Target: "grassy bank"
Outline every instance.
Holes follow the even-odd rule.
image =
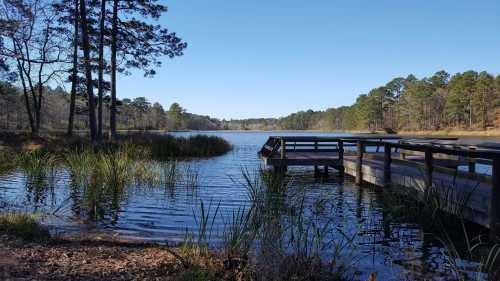
[[[49,238],[49,234],[48,230],[41,226],[37,221],[37,216],[33,214],[29,214],[16,212],[8,212],[4,213],[0,213],[0,234],[2,234],[22,239],[26,241],[36,241],[40,242],[45,241]]]
[[[32,136],[28,134],[6,133],[0,133],[0,159],[8,160],[13,153],[28,151],[39,150],[57,154],[74,149],[81,149],[92,146],[96,150],[103,149],[116,148],[117,146],[132,145],[146,149],[155,157],[162,158],[209,157],[221,155],[228,152],[232,149],[232,145],[224,139],[216,136],[196,135],[185,137],[176,137],[171,135],[148,133],[132,133],[119,135],[116,140],[104,140],[100,143],[96,145],[91,145],[88,138],[79,136],[68,137],[62,134],[52,134],[41,136]]]
[[[446,136],[469,137],[500,137],[500,129],[495,129],[491,130],[446,130],[424,131],[399,131],[397,135],[412,136]]]

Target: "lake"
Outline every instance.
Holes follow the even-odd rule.
[[[338,136],[343,134],[320,132],[201,132],[205,134],[221,136],[233,144],[235,149],[225,155],[207,159],[188,160],[178,164],[195,172],[198,184],[196,186],[180,183],[168,188],[164,186],[145,186],[132,184],[110,204],[103,207],[102,217],[96,220],[89,220],[81,206],[85,196],[81,190],[73,187],[72,178],[68,170],[61,168],[50,173],[45,179],[38,181],[26,176],[21,170],[0,176],[0,201],[4,208],[18,208],[43,213],[43,222],[59,233],[74,233],[82,231],[116,234],[123,238],[138,239],[159,242],[182,242],[189,232],[197,233],[202,201],[206,210],[218,211],[214,221],[210,243],[215,246],[220,242],[225,222],[236,212],[251,208],[247,189],[241,172],[246,169],[250,175],[256,175],[261,164],[257,153],[270,135],[313,135]],[[332,170],[328,178],[314,178],[312,169],[290,168],[288,177],[290,184],[286,193],[279,195],[275,201],[278,206],[277,220],[285,227],[293,218],[299,203],[306,217],[317,225],[329,227],[325,235],[335,241],[352,239],[352,248],[344,250],[357,270],[353,273],[364,281],[371,272],[379,272],[379,280],[412,280],[426,277],[435,280],[446,280],[448,269],[444,266],[445,258],[442,247],[431,234],[424,233],[423,226],[411,222],[399,223],[388,222],[380,198],[382,193],[374,188],[356,186],[351,178],[339,179]],[[190,132],[174,133],[180,136],[195,134]],[[329,247],[324,247],[324,255],[328,256]],[[256,244],[262,245],[267,241],[260,241]],[[275,239],[271,236],[262,239]]]

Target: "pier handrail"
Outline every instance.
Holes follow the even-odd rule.
[[[288,151],[297,152],[304,151],[317,153],[328,152],[337,152],[340,163],[344,161],[346,152],[345,147],[357,147],[356,151],[351,151],[356,153],[356,183],[360,184],[363,180],[362,170],[363,159],[383,159],[384,185],[391,185],[391,163],[398,161],[403,165],[416,165],[423,167],[425,186],[430,187],[433,183],[433,171],[448,173],[452,172],[456,175],[467,178],[486,180],[491,183],[490,214],[490,231],[492,239],[500,241],[500,150],[485,146],[433,142],[433,140],[459,140],[455,138],[450,137],[440,138],[425,138],[409,139],[398,136],[346,136],[342,137],[314,136],[274,136],[270,137],[259,153],[263,157],[279,157],[279,164],[286,169]],[[392,159],[392,149],[399,150],[400,156],[409,151],[418,152],[424,158],[400,159]],[[475,163],[484,163],[492,167],[492,175],[482,175],[476,172]],[[377,147],[375,152],[379,152],[380,147],[384,148],[383,157],[365,149],[368,147]],[[468,172],[458,170],[457,167],[463,165],[464,160],[460,157],[468,159],[465,163],[469,168]],[[341,163],[339,172],[343,174],[344,167]],[[454,156],[451,158],[443,158],[443,155]],[[449,169],[454,166],[455,170]]]

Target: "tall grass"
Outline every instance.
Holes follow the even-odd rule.
[[[225,154],[233,148],[231,144],[221,137],[214,136],[198,135],[186,137],[178,137],[170,135],[164,135],[145,134],[141,135],[131,135],[126,137],[127,141],[131,142],[137,145],[150,148],[151,155],[154,159],[161,160],[168,160],[172,158],[201,157],[210,157]]]
[[[48,231],[38,223],[38,218],[36,215],[16,212],[9,212],[5,213],[0,213],[0,232],[5,234],[10,235],[21,238],[28,241],[43,241],[47,240],[50,236]]]
[[[19,153],[16,157],[16,161],[17,165],[23,169],[28,175],[33,176],[37,176],[41,177],[46,175],[46,173],[55,167],[57,163],[57,158],[55,155],[43,150],[33,150],[29,151],[24,151]]]
[[[487,237],[480,235],[471,238],[469,233],[464,223],[462,223],[462,233],[466,248],[464,250],[460,248],[444,226],[442,229],[442,234],[437,237],[444,247],[443,254],[450,269],[450,272],[454,279],[459,281],[474,280],[478,281],[489,280],[498,280],[500,272],[500,244],[491,242]],[[465,263],[462,261],[470,261]]]

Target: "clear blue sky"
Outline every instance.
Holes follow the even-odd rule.
[[[190,112],[221,118],[278,117],[297,111],[309,109],[318,110],[352,104],[358,95],[385,83],[393,77],[414,74],[418,77],[426,76],[442,69],[454,73],[471,69],[488,71],[494,74],[500,73],[500,1],[445,0],[346,0],[342,1],[324,0],[163,0],[170,10],[160,21],[190,44],[183,57],[167,60],[154,78],[143,78],[141,74],[119,78],[119,98],[144,96],[153,101],[158,101],[167,108],[173,101],[178,102]]]

